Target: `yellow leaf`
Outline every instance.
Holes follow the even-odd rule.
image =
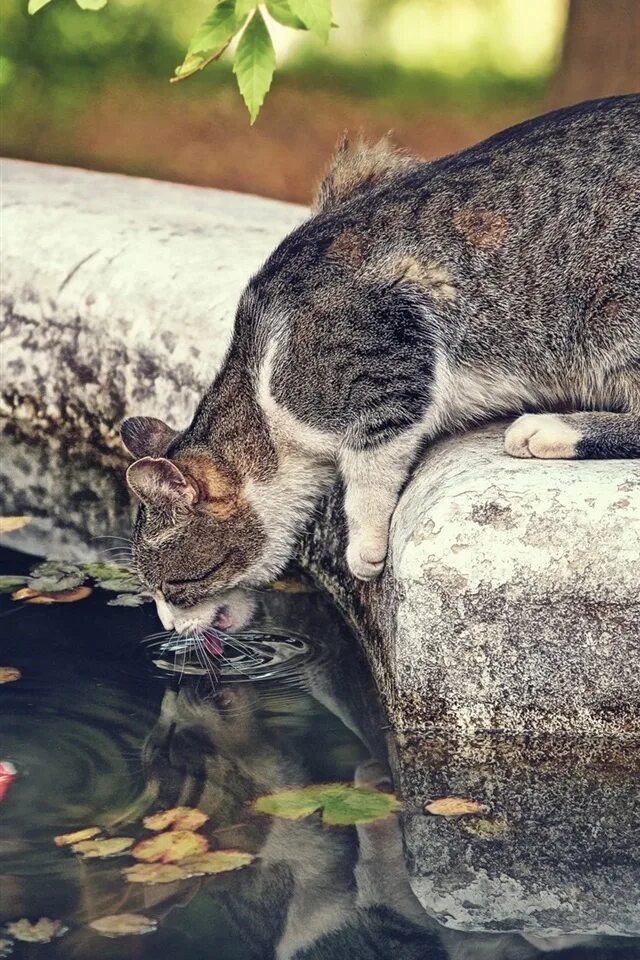
[[[180,861],[178,865],[190,876],[208,875],[222,873],[233,870],[239,869],[251,863],[256,858],[251,854],[237,850],[216,850],[197,855]]]
[[[132,853],[136,859],[151,862],[173,863],[194,855],[205,852],[208,848],[208,843],[205,837],[188,830],[170,830],[142,841],[135,846]]]
[[[88,586],[79,586],[72,589],[62,591],[50,592],[41,592],[29,587],[25,587],[13,593],[11,597],[15,600],[24,601],[29,604],[44,604],[77,602],[90,596],[92,592],[92,588]]]
[[[54,837],[54,843],[58,846],[63,846],[72,845],[84,841],[92,839],[102,832],[100,827],[89,827],[66,834],[60,835]]]
[[[16,681],[20,679],[22,675],[19,669],[12,667],[0,667],[0,684],[2,684]]]
[[[32,518],[31,516],[0,516],[0,534],[4,534],[12,532],[21,528],[31,522]]]
[[[435,815],[447,817],[453,817],[477,814],[485,812],[485,806],[477,801],[458,797],[447,797],[434,800],[424,805],[425,812]]]
[[[37,943],[48,943],[53,939],[61,936],[66,933],[68,928],[64,927],[61,921],[51,919],[44,917],[32,924],[28,919],[24,918],[14,922],[7,923],[5,927],[6,932],[16,939],[24,942]]]
[[[125,837],[116,837],[105,839],[90,839],[73,844],[71,848],[73,852],[80,855],[85,859],[98,858],[102,859],[120,855],[129,850],[135,842],[133,838]]]
[[[163,831],[170,828],[195,831],[209,819],[208,815],[195,808],[181,806],[157,813],[144,818],[143,825],[148,829],[155,831]]]
[[[139,914],[126,913],[122,914],[106,916],[90,922],[89,927],[105,937],[116,937],[130,935],[140,935],[152,932],[157,929],[157,920]]]
[[[152,884],[169,883],[188,878],[188,874],[176,864],[146,863],[140,863],[124,870],[123,874],[127,882]]]

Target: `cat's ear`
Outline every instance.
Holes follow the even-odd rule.
[[[157,457],[163,455],[172,441],[177,436],[177,432],[161,420],[153,417],[137,416],[124,420],[120,428],[120,436],[127,450],[135,457]]]
[[[324,178],[321,183],[313,205],[315,211],[325,211],[335,207],[360,190],[375,185],[397,173],[419,162],[414,158],[403,154],[392,147],[386,137],[374,144],[368,144],[361,139],[352,146],[345,136],[337,147]]]
[[[198,499],[198,491],[191,479],[186,477],[172,462],[164,458],[143,457],[129,466],[126,476],[128,485],[139,500],[149,505],[176,507],[181,506],[191,507]]]

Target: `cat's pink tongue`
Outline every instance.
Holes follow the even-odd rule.
[[[10,761],[0,761],[0,800],[3,799],[10,785],[15,778],[16,774],[16,768]]]
[[[205,648],[211,655],[218,656],[222,654],[222,645],[219,639],[213,632],[205,631],[203,635],[203,643]]]

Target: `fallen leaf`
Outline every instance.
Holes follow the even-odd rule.
[[[153,863],[139,863],[124,870],[123,875],[128,883],[141,883],[154,884],[169,883],[184,879],[188,879],[188,874],[179,866],[175,864]]]
[[[155,831],[163,831],[170,828],[195,831],[209,819],[208,815],[195,808],[181,806],[156,813],[143,819],[143,825],[148,829]]]
[[[151,862],[173,863],[184,859],[193,855],[205,852],[208,848],[208,843],[205,837],[190,830],[172,830],[156,835],[140,842],[132,849],[132,854],[136,859]]]
[[[304,594],[317,592],[312,587],[302,581],[295,580],[277,580],[270,583],[270,589],[280,592],[292,594]]]
[[[23,942],[38,943],[48,943],[54,938],[62,936],[67,932],[67,928],[58,920],[54,920],[44,917],[32,924],[28,919],[24,918],[17,921],[6,923],[5,928],[6,932],[16,939]]]
[[[13,599],[24,601],[29,604],[41,604],[64,603],[76,602],[84,599],[91,595],[93,589],[88,586],[79,586],[72,589],[47,593],[40,592],[30,587],[26,587],[12,594]]]
[[[465,833],[483,840],[488,840],[495,839],[504,835],[509,829],[509,823],[504,817],[496,817],[495,819],[481,818],[473,818],[462,822],[461,826]]]
[[[3,960],[11,955],[13,951],[13,941],[0,935],[0,957]]]
[[[112,938],[129,935],[140,935],[152,932],[157,929],[157,920],[138,914],[123,914],[106,916],[95,920],[89,923],[89,927],[103,936]]]
[[[120,855],[129,850],[135,842],[134,838],[124,837],[115,837],[107,839],[90,839],[73,844],[71,848],[73,852],[80,855],[85,859],[97,858],[104,859]]]
[[[238,850],[217,850],[208,852],[182,860],[178,864],[189,876],[210,875],[239,869],[249,864],[255,859],[254,855]]]
[[[477,801],[458,797],[447,797],[431,801],[425,804],[424,808],[425,812],[438,816],[453,817],[477,814],[485,812],[485,806]]]
[[[0,684],[2,684],[16,681],[20,679],[22,675],[19,669],[12,667],[0,667]]]
[[[32,518],[31,516],[0,516],[0,534],[4,534],[12,532],[21,528],[31,522]]]
[[[102,832],[100,827],[88,827],[73,832],[53,837],[56,846],[66,846],[75,844],[84,841],[92,839]]]
[[[7,575],[5,576],[0,576],[0,593],[9,593],[13,592],[27,583],[28,579],[26,576],[17,576]]]
[[[254,803],[254,809],[258,812],[282,818],[294,820],[308,816],[318,810],[322,810],[323,822],[328,825],[347,825],[370,822],[387,817],[398,808],[399,803],[393,795],[368,788],[354,787],[348,784],[337,783],[312,786],[284,791],[259,798]]]

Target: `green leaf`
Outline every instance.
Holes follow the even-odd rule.
[[[368,788],[361,788],[339,783],[312,786],[284,791],[259,798],[254,803],[254,811],[294,821],[308,816],[321,809],[324,823],[328,825],[348,825],[370,822],[387,817],[398,808],[399,804],[396,798],[392,795]]]
[[[240,18],[245,18],[257,7],[257,0],[235,0],[235,5],[236,15]]]
[[[289,5],[293,13],[300,18],[310,31],[314,33],[322,40],[326,42],[328,38],[331,26],[331,0],[289,0]]]
[[[119,593],[116,597],[108,601],[106,605],[113,606],[135,607],[140,606],[147,602],[151,601],[151,597],[147,595],[134,593]]]
[[[10,593],[27,584],[28,580],[27,576],[17,576],[8,575],[4,576],[0,576],[0,594]]]
[[[49,560],[32,568],[29,586],[34,590],[40,592],[53,592],[73,589],[83,584],[88,577],[80,565],[64,561]]]
[[[77,5],[83,10],[96,11],[101,9],[106,6],[107,0],[76,0]]]
[[[29,0],[28,5],[28,13],[32,15],[36,13],[45,6],[52,1],[50,0]]]
[[[224,0],[215,6],[208,18],[197,29],[190,42],[183,63],[175,69],[175,79],[182,79],[201,69],[223,52],[234,35],[242,25],[244,21],[243,17],[238,16],[234,0]]]
[[[304,30],[308,29],[301,19],[293,14],[288,0],[268,0],[266,5],[268,11],[272,18],[282,25],[295,29]]]
[[[276,63],[275,53],[269,32],[259,9],[251,19],[240,39],[234,61],[233,70],[236,75],[240,91],[249,112],[252,124],[254,123],[267,92],[270,88]]]
[[[106,581],[115,581],[132,578],[136,575],[133,570],[129,567],[109,563],[107,562],[98,561],[81,564],[82,569],[87,575],[100,582],[100,586],[103,586]]]

